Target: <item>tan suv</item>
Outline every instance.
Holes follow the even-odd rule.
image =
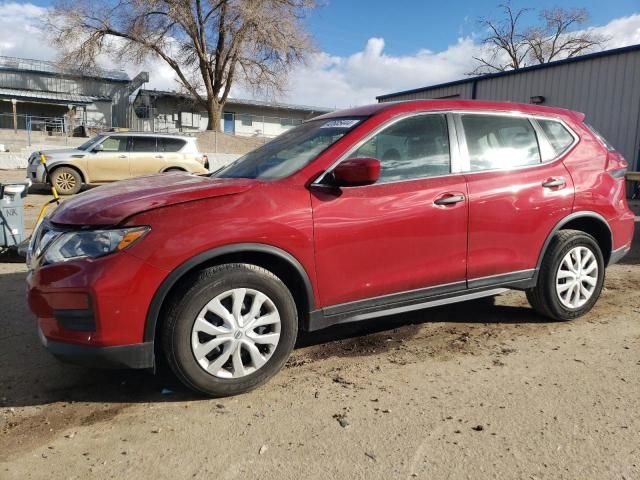
[[[200,174],[207,173],[204,156],[198,151],[195,137],[175,135],[125,132],[127,133],[103,133],[92,138],[77,148],[34,152],[30,157],[26,176],[35,184],[46,184],[44,168],[39,159],[39,154],[44,152],[52,183],[60,194],[67,195],[78,193],[84,184],[111,182],[143,175],[173,171],[183,171]]]

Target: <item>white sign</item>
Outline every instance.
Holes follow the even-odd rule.
[[[361,121],[357,119],[340,119],[338,120],[332,120],[325,123],[321,128],[338,128],[347,129],[352,127]]]

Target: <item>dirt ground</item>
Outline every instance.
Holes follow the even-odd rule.
[[[631,255],[607,271],[606,287],[596,307],[586,316],[570,323],[553,323],[534,314],[519,291],[488,299],[332,328],[302,339],[285,369],[268,384],[246,395],[216,400],[197,398],[166,376],[155,377],[143,372],[94,371],[60,364],[39,346],[34,319],[24,303],[25,265],[18,263],[0,263],[0,478],[125,478],[314,479],[466,478],[473,479],[640,479],[640,326],[640,246],[637,242]],[[47,196],[30,195],[27,200],[30,219]]]

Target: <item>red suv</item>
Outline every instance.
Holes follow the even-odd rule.
[[[635,218],[626,203],[624,175],[628,162],[583,122],[583,114],[560,109],[510,103],[438,100],[380,104],[336,112],[310,120],[211,175],[170,174],[146,176],[94,189],[64,202],[34,233],[29,254],[29,305],[37,317],[43,343],[56,356],[89,366],[153,368],[162,354],[181,381],[194,390],[216,397],[244,392],[266,381],[282,367],[294,346],[298,330],[312,331],[340,323],[380,318],[390,314],[499,294],[507,289],[524,290],[535,311],[556,320],[570,320],[589,311],[600,295],[607,266],[619,260],[630,248]]]

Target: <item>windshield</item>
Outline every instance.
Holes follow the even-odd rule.
[[[88,150],[94,145],[100,141],[104,138],[104,135],[97,135],[81,145],[77,147],[80,150],[88,151],[86,150]]]
[[[356,118],[340,118],[311,120],[280,135],[270,142],[238,159],[233,163],[212,175],[221,178],[243,178],[272,180],[286,177],[296,172],[308,164],[329,147],[362,122],[365,118],[360,117]]]

